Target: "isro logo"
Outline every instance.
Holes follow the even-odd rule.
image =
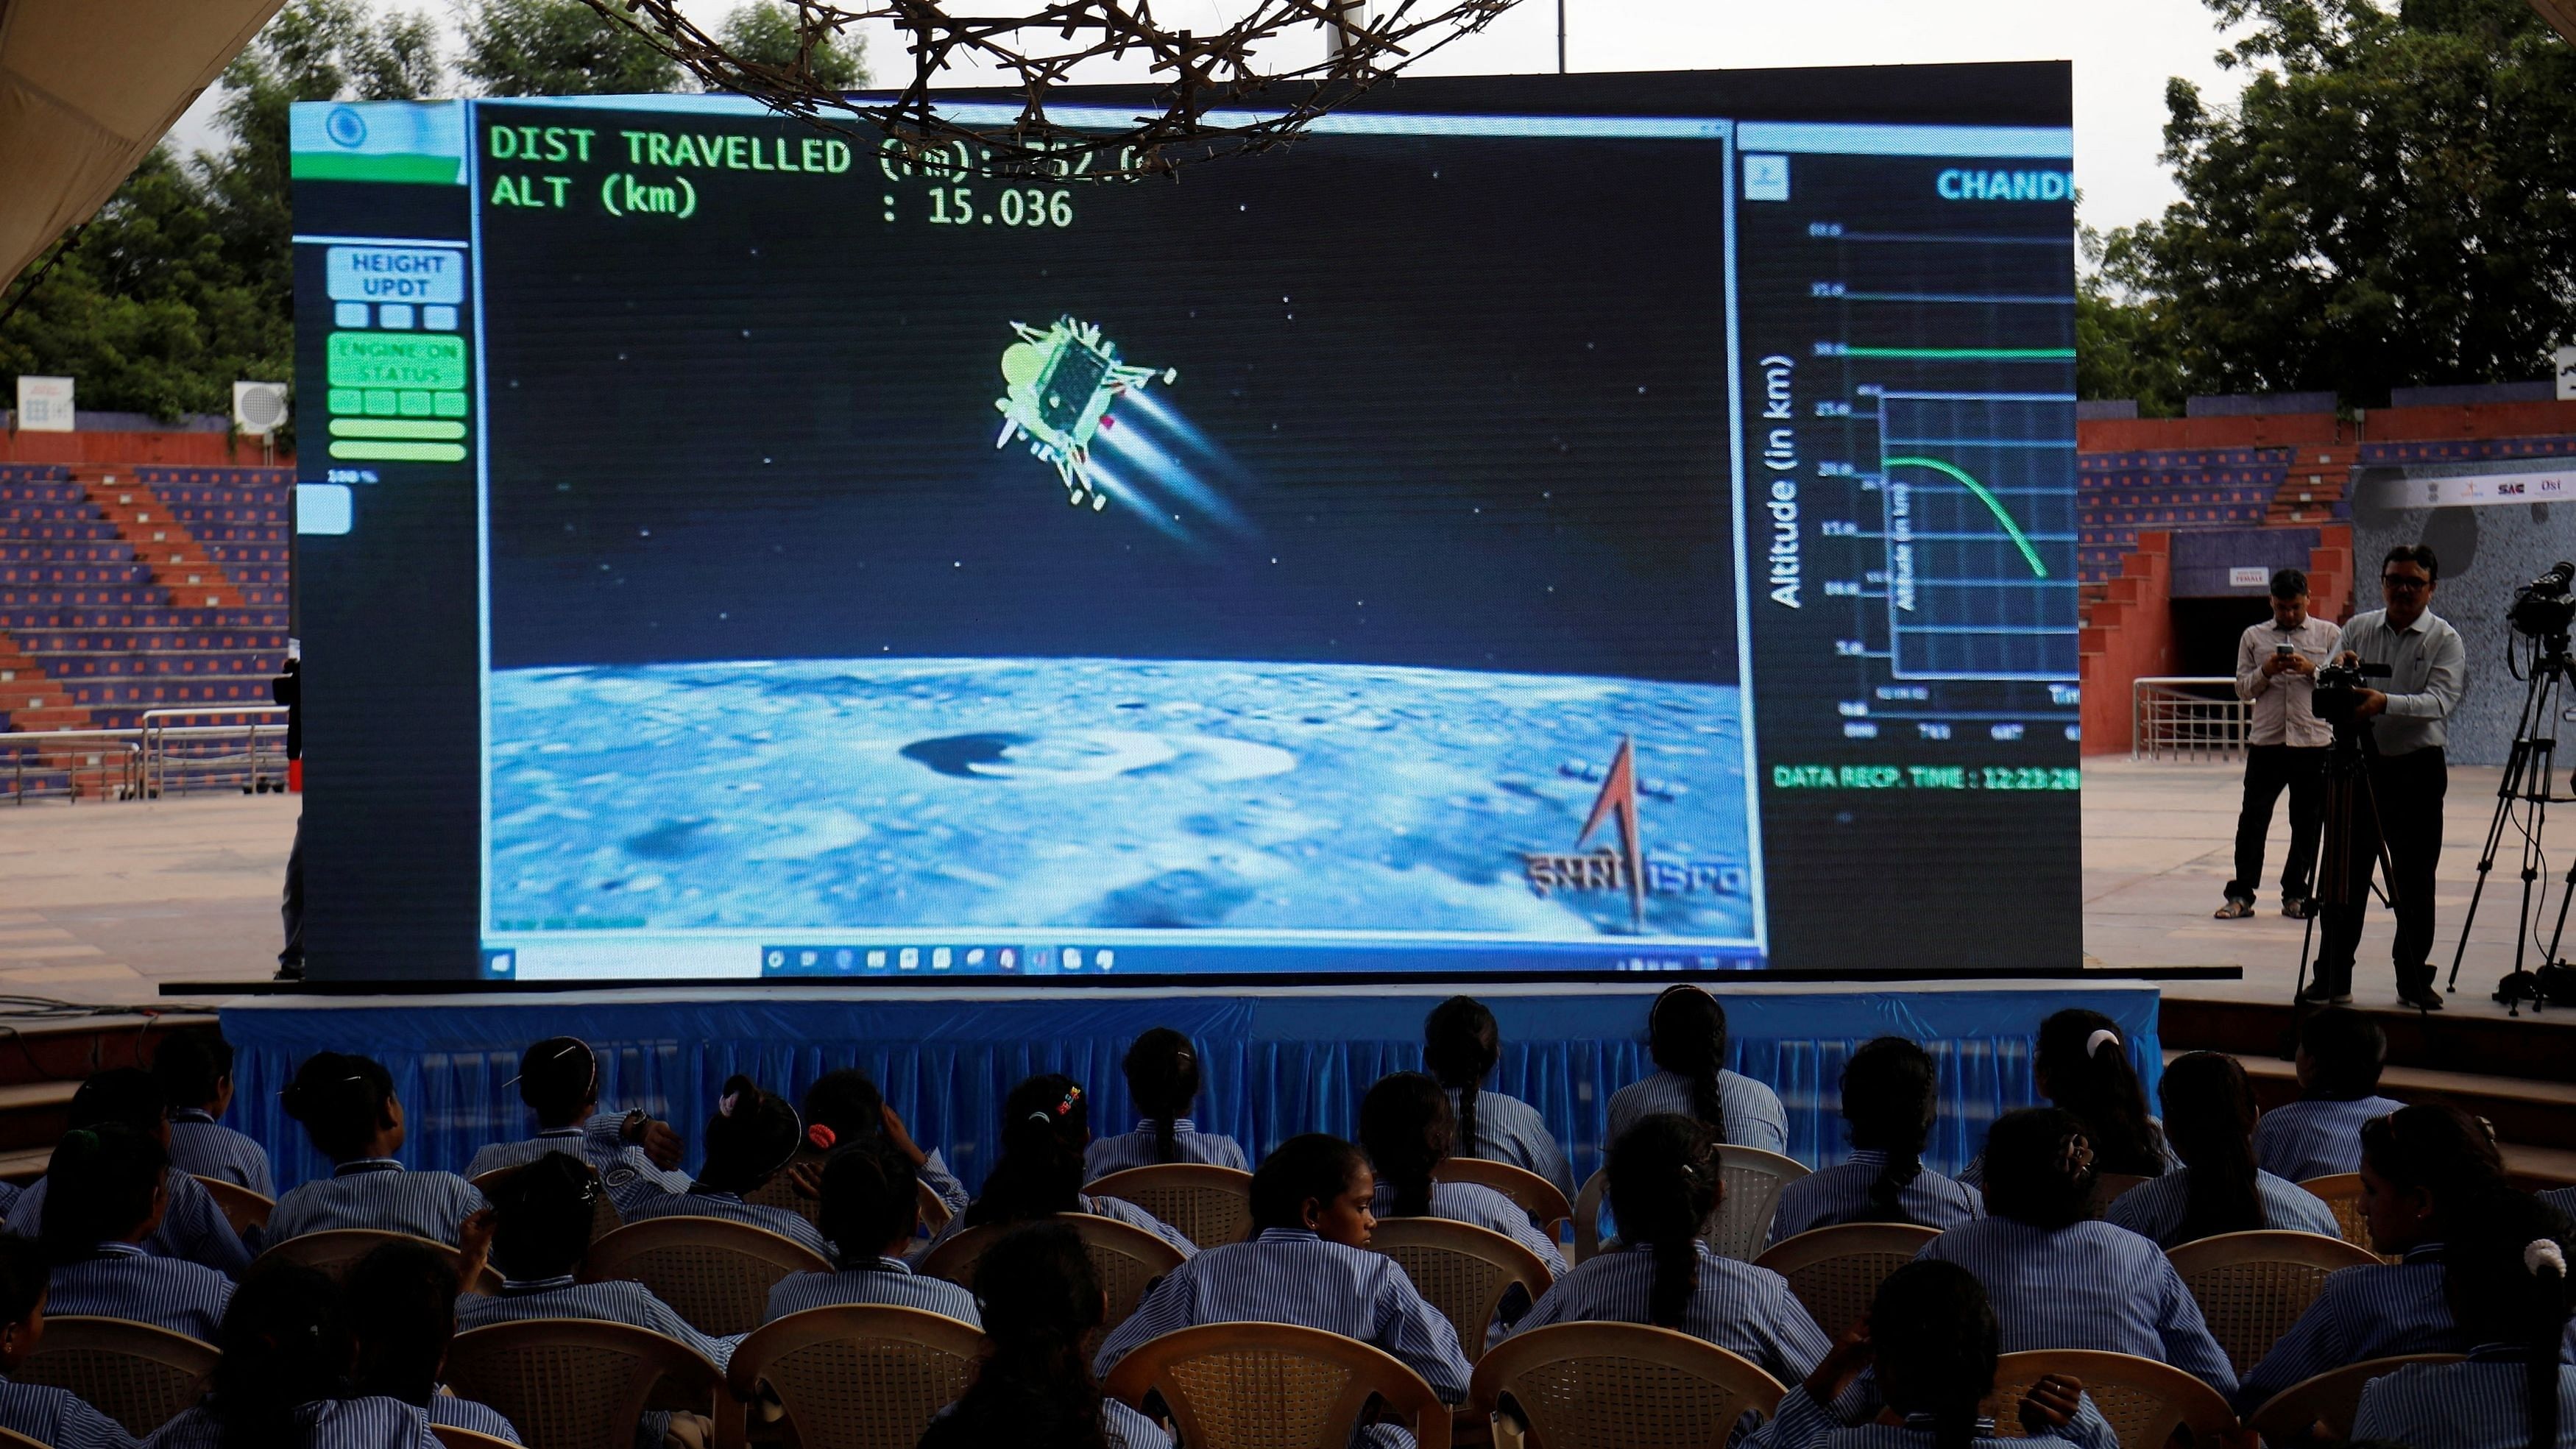
[[[1747,873],[1742,864],[1652,859],[1646,856],[1639,814],[1640,789],[1632,737],[1623,735],[1571,853],[1523,853],[1524,876],[1535,893],[1544,898],[1559,889],[1574,892],[1624,890],[1629,900],[1632,930],[1643,933],[1646,898],[1650,895],[1743,895],[1748,887]],[[1606,823],[1616,837],[1586,854],[1585,847]],[[1666,794],[1664,787],[1648,784],[1645,794]]]

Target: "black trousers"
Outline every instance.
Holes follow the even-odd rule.
[[[280,967],[299,968],[303,959],[302,930],[304,910],[304,888],[301,858],[301,817],[299,813],[282,891],[281,913],[284,930],[284,947],[279,956]]]
[[[2326,748],[2274,744],[2249,747],[2241,808],[2236,832],[2234,877],[2224,891],[2228,898],[2251,901],[2256,897],[2273,810],[2284,788],[2288,789],[2291,840],[2280,883],[2285,897],[2307,897],[2316,857],[2322,809],[2322,764]]]
[[[2355,807],[2347,903],[2320,910],[2321,942],[2314,970],[2318,984],[2349,991],[2380,841],[2385,839],[2395,874],[2388,882],[2396,926],[2391,956],[2398,985],[2429,985],[2435,973],[2429,961],[2435,933],[2433,890],[2442,837],[2447,768],[2443,749],[2427,748],[2396,756],[2373,756],[2367,761],[2368,795]]]

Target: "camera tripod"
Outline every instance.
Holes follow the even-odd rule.
[[[2308,981],[2318,921],[2331,908],[2353,904],[2355,827],[2366,811],[2377,863],[2389,885],[2382,902],[2394,911],[2397,877],[2368,774],[2368,724],[2347,719],[2333,724],[2333,735],[2322,765],[2323,787],[2318,859],[2294,990],[2294,1014]],[[2356,884],[2365,895],[2373,889],[2370,870],[2365,865]]]
[[[2526,973],[2525,962],[2532,935],[2535,892],[2545,901],[2545,887],[2540,883],[2541,839],[2549,804],[2576,803],[2576,796],[2554,795],[2556,738],[2554,724],[2563,686],[2576,682],[2576,663],[2569,660],[2569,635],[2561,631],[2535,640],[2525,695],[2477,871],[2477,877],[2445,988],[2454,994],[2481,897],[2509,825],[2523,837],[2520,851],[2521,907],[2518,919],[2513,973],[2505,982],[2526,984],[2537,1014],[2545,1001],[2534,978]],[[2562,884],[2560,908],[2541,963],[2556,964],[2568,921],[2571,897],[2576,897],[2576,862],[2572,862]],[[2519,999],[2501,984],[2498,995],[2508,996],[2509,1014],[2519,1015]]]

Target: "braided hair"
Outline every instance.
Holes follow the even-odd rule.
[[[723,1083],[716,1113],[707,1124],[699,1183],[717,1190],[745,1194],[758,1190],[788,1166],[806,1140],[801,1116],[785,1099],[761,1090],[749,1077],[736,1074]]]
[[[1886,1403],[1903,1416],[1929,1415],[1938,1449],[1968,1449],[1977,1436],[1980,1404],[1994,1389],[1999,1351],[1999,1326],[1981,1284],[1966,1269],[1944,1260],[1916,1260],[1899,1268],[1879,1285],[1868,1319],[1876,1375]]]
[[[966,1209],[967,1226],[1025,1221],[1078,1210],[1081,1188],[1086,1179],[1084,1151],[1090,1139],[1086,1093],[1069,1077],[1056,1073],[1027,1078],[1010,1092],[1004,1106],[1000,1157],[987,1179],[984,1192]]]
[[[168,1156],[158,1139],[122,1123],[108,1122],[67,1131],[56,1147],[48,1169],[38,1238],[56,1266],[97,1257],[102,1243],[126,1240],[151,1219],[168,1170]]]
[[[1182,1160],[1177,1137],[1177,1119],[1187,1116],[1202,1084],[1197,1052],[1187,1035],[1171,1028],[1157,1026],[1137,1036],[1122,1060],[1122,1072],[1141,1115],[1151,1122],[1155,1133],[1154,1162],[1169,1163]]]
[[[281,1094],[281,1105],[287,1116],[301,1124],[316,1148],[335,1163],[353,1160],[365,1153],[375,1135],[396,1125],[392,1076],[382,1064],[368,1057],[326,1051],[307,1056]]]
[[[2499,1193],[2486,1198],[2478,1207],[2476,1229],[2453,1238],[2444,1251],[2445,1291],[2455,1318],[2471,1344],[2507,1344],[2523,1352],[2527,1441],[2531,1449],[2555,1449],[2559,1442],[2559,1386],[2562,1345],[2571,1313],[2568,1266],[2571,1246],[2567,1218],[2537,1199],[2521,1193]]]
[[[1935,1115],[1936,1072],[1931,1056],[1910,1039],[1888,1036],[1874,1039],[1851,1053],[1841,1077],[1841,1110],[1855,1148],[1884,1152],[1885,1160],[1869,1187],[1867,1205],[1857,1213],[1820,1220],[1819,1227],[1846,1222],[1904,1223],[1913,1221],[1902,1201],[1902,1192],[1922,1174],[1921,1158]]]
[[[2168,1136],[2188,1167],[2186,1208],[2174,1240],[2177,1244],[2229,1232],[2260,1230],[2266,1225],[2251,1137],[2257,1115],[2254,1096],[2241,1065],[2231,1056],[2203,1051],[2186,1054],[2168,1065],[2159,1089]]]
[[[220,1358],[212,1374],[208,1408],[219,1424],[223,1449],[269,1449],[299,1441],[294,1412],[304,1404],[345,1395],[355,1354],[340,1288],[323,1272],[300,1265],[279,1263],[265,1266],[245,1278],[227,1305],[217,1336]]]
[[[2052,1103],[2080,1120],[2102,1171],[2151,1177],[2163,1174],[2165,1163],[2158,1134],[2149,1120],[2144,1091],[2115,1023],[2101,1013],[2072,1008],[2052,1014],[2042,1024],[2032,1065]]]
[[[1654,1256],[1654,1276],[1648,1302],[1648,1322],[1656,1327],[1681,1328],[1698,1284],[1700,1238],[1724,1198],[1718,1137],[1707,1123],[1674,1114],[1652,1114],[1639,1121],[1611,1147],[1607,1164],[1608,1191],[1617,1221],[1630,1244],[1650,1246]]]
[[[1985,1197],[1989,1213],[2051,1232],[2092,1217],[2091,1197],[2097,1174],[2096,1159],[2083,1122],[2070,1112],[2056,1108],[2029,1108],[2009,1113],[1993,1122],[1985,1150],[1986,1174]]]
[[[880,1255],[888,1246],[911,1238],[920,1223],[919,1180],[910,1162],[883,1143],[865,1142],[836,1150],[823,1167],[819,1229],[838,1247],[840,1269],[872,1270],[882,1266]]]
[[[920,1442],[923,1449],[976,1449],[1005,1442],[1026,1449],[1109,1449],[1101,1421],[1102,1394],[1082,1348],[1084,1337],[1103,1322],[1103,1292],[1079,1236],[1064,1223],[1035,1222],[1011,1230],[981,1256],[973,1276],[987,1347],[972,1383],[949,1412],[934,1420]]]
[[[1353,1188],[1358,1175],[1369,1167],[1359,1147],[1329,1134],[1310,1133],[1291,1138],[1266,1155],[1250,1183],[1250,1204],[1255,1230],[1307,1228],[1305,1210],[1308,1203],[1328,1204]]]
[[[1391,1216],[1420,1217],[1431,1215],[1431,1194],[1436,1168],[1452,1154],[1455,1126],[1447,1094],[1433,1078],[1417,1072],[1392,1073],[1378,1081],[1364,1097],[1359,1114],[1359,1137],[1379,1180],[1395,1189]]]
[[[1457,1092],[1455,1151],[1462,1156],[1476,1156],[1478,1143],[1477,1100],[1484,1080],[1500,1062],[1499,1024],[1490,1010],[1471,996],[1459,995],[1446,999],[1433,1009],[1425,1020],[1425,1065],[1443,1088]]]
[[[1698,986],[1675,985],[1659,995],[1649,1012],[1650,1055],[1660,1069],[1688,1079],[1691,1087],[1692,1115],[1708,1126],[1714,1138],[1723,1141],[1725,1125],[1719,1078],[1725,1067],[1729,1043],[1727,1019],[1721,1003]]]

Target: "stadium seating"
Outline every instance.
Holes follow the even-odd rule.
[[[2144,450],[2078,454],[2078,579],[2089,584],[2115,577],[2141,529],[2169,530],[2260,525],[2291,468],[2292,449],[2238,448]]]

